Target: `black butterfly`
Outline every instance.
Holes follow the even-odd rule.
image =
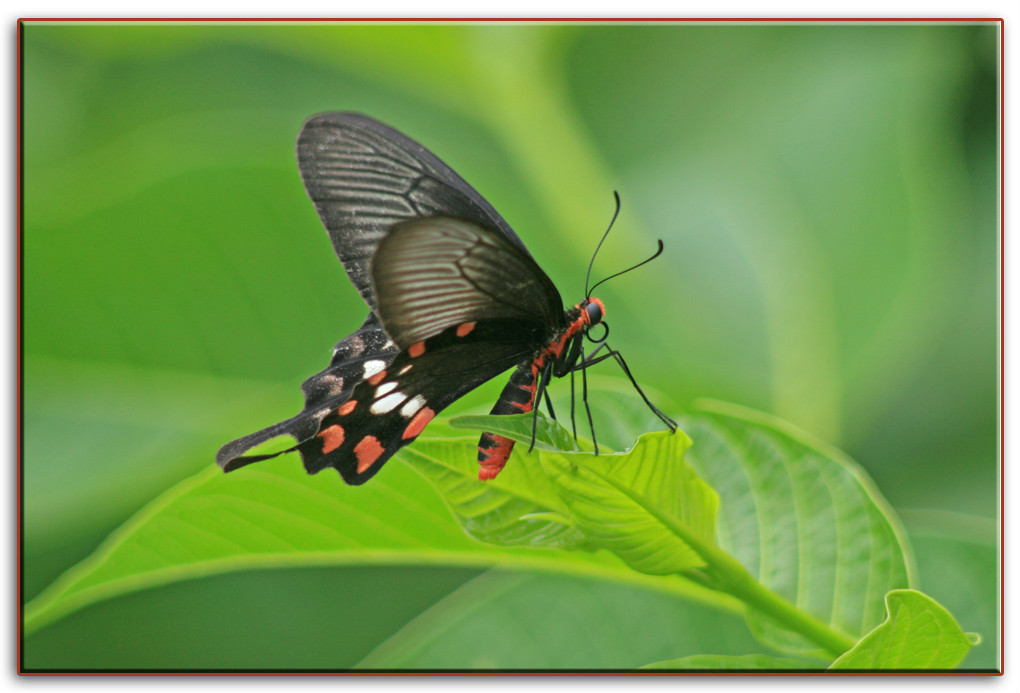
[[[474,388],[511,367],[517,367],[492,410],[493,415],[530,412],[541,400],[548,380],[614,357],[630,377],[620,354],[604,344],[608,329],[601,300],[590,297],[565,312],[558,292],[504,219],[456,173],[421,145],[378,121],[353,113],[324,113],[306,121],[297,143],[297,159],[305,186],[331,239],[336,253],[371,310],[362,327],[335,346],[330,366],[301,385],[307,402],[299,415],[224,445],[216,460],[226,472],[282,453],[244,456],[253,447],[285,433],[294,437],[299,444],[283,452],[298,451],[309,474],[335,466],[348,484],[363,484],[399,449],[413,441],[437,413]],[[515,443],[504,436],[482,434],[479,445],[480,479],[493,479],[506,462]],[[582,338],[603,343],[586,358]],[[671,431],[677,426],[640,394]],[[597,340],[588,331],[601,323],[607,331]]]

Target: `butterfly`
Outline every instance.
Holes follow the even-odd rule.
[[[557,290],[504,219],[470,185],[426,148],[390,127],[364,115],[340,112],[315,115],[305,123],[297,141],[297,158],[303,182],[347,274],[371,310],[361,327],[335,345],[330,365],[301,384],[306,407],[296,416],[223,445],[216,461],[226,471],[297,450],[309,474],[334,466],[347,484],[358,485],[373,477],[394,453],[417,438],[434,416],[471,390],[508,369],[515,368],[491,413],[499,415],[536,411],[544,395],[552,414],[546,386],[550,379],[581,371],[588,422],[592,426],[584,369],[609,357],[617,360],[648,406],[673,431],[677,424],[656,408],[641,391],[619,353],[606,345],[605,305],[586,288],[586,298],[566,311]],[[504,466],[515,444],[512,439],[484,432],[478,446],[479,479],[493,479]],[[293,448],[270,454],[245,455],[251,449],[285,433],[298,441]],[[600,345],[586,356],[584,338]]]

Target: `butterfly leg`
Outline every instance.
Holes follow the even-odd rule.
[[[571,369],[570,376],[570,417],[573,436],[576,443],[577,439],[575,417],[575,392],[574,371]]]
[[[651,410],[671,431],[675,431],[678,426],[676,422],[661,411],[650,401],[638,384],[636,380],[631,373],[625,361],[619,351],[612,349],[596,358],[592,358],[602,346],[608,346],[604,344],[597,349],[586,359],[579,363],[577,367],[582,369],[582,376],[584,373],[584,369],[589,366],[594,365],[610,358],[615,359],[645,403]]]
[[[582,357],[581,362],[587,365],[592,365],[593,363],[597,363],[605,359],[601,358],[595,359],[596,355],[604,348],[606,348],[606,344],[603,342],[590,353],[586,357]]]
[[[592,435],[592,440],[594,448],[594,454],[598,455],[598,446],[594,428],[593,420],[588,399],[586,372],[586,367],[587,363],[581,346],[581,358],[580,363],[576,366],[574,370],[580,369],[582,374],[582,399],[586,412],[589,423],[589,427]]]
[[[536,405],[534,409],[532,437],[528,452],[530,453],[534,448],[537,434],[537,427],[539,403],[544,394],[551,413],[552,413],[548,392],[546,388],[552,372],[552,363],[550,360],[543,368],[538,383],[538,390],[535,399]],[[554,413],[552,418],[556,419]]]
[[[545,398],[546,406],[552,419],[556,421],[556,417],[551,398],[547,389],[544,393]],[[549,377],[551,378],[551,373]],[[536,408],[537,411],[537,405]]]

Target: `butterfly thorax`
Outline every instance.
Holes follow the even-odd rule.
[[[557,377],[561,377],[573,369],[580,354],[581,340],[586,331],[594,325],[601,323],[604,315],[604,306],[598,298],[589,298],[565,312],[566,327],[554,334],[532,358],[531,366],[537,372],[544,368],[547,361],[553,361],[553,374]]]

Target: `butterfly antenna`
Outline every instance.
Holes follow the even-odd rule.
[[[590,262],[586,277],[585,292],[585,296],[589,298],[590,294],[588,289],[588,285],[595,258],[609,233],[612,228],[619,213],[621,205],[620,197],[617,191],[614,190],[615,206],[615,210],[609,225],[598,244]]]
[[[586,292],[586,299],[590,298],[592,292],[601,284],[611,279],[631,271],[655,259],[663,252],[664,246],[662,240],[660,239],[657,241],[658,245],[658,249],[652,256],[626,269],[611,275],[601,280],[594,285],[591,290]]]

